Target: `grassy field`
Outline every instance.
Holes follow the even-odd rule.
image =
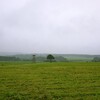
[[[100,100],[100,63],[86,62],[81,63],[83,62],[77,63],[79,62],[55,63],[36,63],[36,64],[29,62],[0,62],[0,100]]]

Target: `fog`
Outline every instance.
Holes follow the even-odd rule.
[[[100,1],[98,0],[0,0],[0,52],[13,52],[34,53],[48,53],[77,54],[100,54],[100,5]]]

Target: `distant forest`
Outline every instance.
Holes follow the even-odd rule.
[[[34,59],[31,57],[27,57],[25,56],[21,58],[22,57],[10,56],[0,56],[0,61],[32,61]],[[46,57],[42,56],[36,56],[35,60],[37,61],[35,62],[47,62],[47,61]],[[56,58],[55,56],[55,61],[58,62],[67,62],[67,59],[61,56],[57,56]]]
[[[53,55],[55,59],[54,61],[59,62],[92,62],[90,61],[95,62],[100,62],[100,55],[79,55],[75,54],[77,55],[73,54],[53,54]],[[16,55],[9,55],[5,56],[7,55],[3,56],[4,55],[0,56],[0,61],[33,61],[33,57],[32,54],[20,54]],[[47,54],[34,54],[36,55],[35,58],[36,62],[47,62]]]
[[[15,57],[5,56],[0,56],[0,61],[20,61],[20,59]]]

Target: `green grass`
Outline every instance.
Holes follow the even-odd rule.
[[[90,58],[86,57],[67,57],[68,62],[69,61],[78,62],[80,61],[81,62],[91,62],[93,59],[93,57]]]
[[[0,62],[0,100],[100,100],[100,63],[86,62],[88,63],[82,62],[84,63],[72,62],[74,63],[69,62],[65,63],[36,63],[36,64],[29,62]]]

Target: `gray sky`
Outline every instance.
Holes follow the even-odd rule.
[[[74,54],[72,53],[79,54],[100,54],[100,0],[0,0],[0,52],[14,52],[35,53],[61,53]]]

